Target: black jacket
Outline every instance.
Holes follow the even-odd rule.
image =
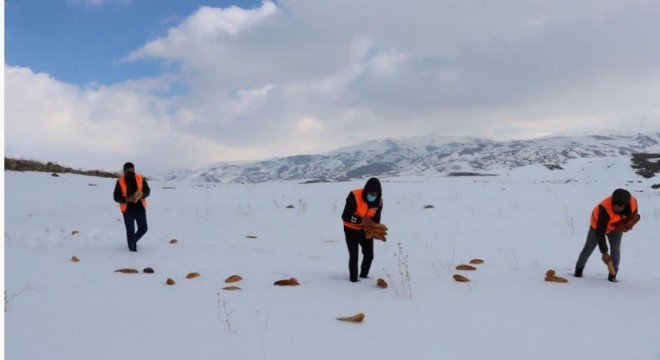
[[[343,221],[352,222],[358,224],[362,222],[362,217],[354,215],[357,208],[357,202],[354,193],[350,192],[346,200],[346,203],[341,217]],[[382,203],[379,196],[377,200],[380,204],[372,220],[376,223],[380,223],[382,208],[383,208]],[[344,225],[344,231],[354,233],[362,233],[363,235],[363,230],[357,230],[349,228]],[[370,208],[376,207],[370,204]]]
[[[608,252],[608,248],[606,240],[606,232],[610,219],[609,213],[607,211],[604,206],[600,205],[599,207],[598,216],[597,226],[594,230],[598,241],[598,246],[601,253],[605,253]],[[620,215],[624,216],[629,217],[637,213],[637,211],[633,212],[630,207],[628,202]]]
[[[126,202],[122,194],[121,188],[119,184],[119,180],[117,180],[113,195],[115,202],[120,203],[126,203]],[[142,191],[143,193],[142,198],[147,198],[150,194],[150,188],[146,179],[143,177]],[[127,192],[128,196],[132,195],[137,189],[137,185],[127,180]],[[144,208],[144,207],[141,201],[135,202],[137,203],[131,202],[127,203],[127,206],[129,209],[134,208]]]

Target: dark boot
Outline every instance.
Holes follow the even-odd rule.
[[[617,282],[616,275],[608,274],[608,281],[613,282]]]
[[[351,282],[357,282],[358,274],[358,268],[357,259],[351,257],[350,259],[349,257],[349,278]]]
[[[372,262],[374,257],[373,258],[373,253],[368,253],[364,255],[361,265],[360,270],[360,277],[363,278],[367,278],[369,273]]]
[[[371,264],[371,260],[369,259],[363,259],[362,266],[361,264],[361,269],[359,277],[362,278],[368,278],[368,274],[370,269]]]
[[[574,276],[580,278],[578,277],[582,277],[583,273],[583,269],[585,268],[577,267],[575,268],[575,272]]]
[[[360,274],[359,277],[362,278],[368,278],[368,275],[372,261],[372,258],[364,257],[361,266]]]

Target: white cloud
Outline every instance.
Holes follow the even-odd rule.
[[[301,133],[306,133],[316,131],[320,131],[324,129],[324,126],[322,121],[316,118],[312,117],[304,117],[298,122],[297,127]]]
[[[195,50],[199,47],[218,45],[224,35],[235,36],[277,13],[277,8],[271,1],[264,1],[259,9],[247,10],[234,6],[225,9],[202,6],[180,25],[169,30],[166,37],[150,41],[141,48],[131,53],[128,58],[133,61],[145,57],[168,58],[185,58],[194,57],[194,53],[187,52],[191,50]]]
[[[60,82],[46,74],[33,72],[29,69],[5,66],[5,79],[7,87],[5,109],[5,148],[8,156],[57,162],[69,166],[88,168],[115,169],[130,159],[153,171],[160,171],[183,167],[192,168],[205,165],[216,160],[215,153],[225,153],[229,156],[241,156],[242,150],[223,146],[203,136],[187,134],[181,131],[194,117],[194,113],[185,109],[171,110],[172,104],[151,94],[167,85],[158,79],[128,82],[108,87],[81,88]]]
[[[8,128],[24,137],[23,144],[13,140],[7,150],[36,148],[53,132],[69,142],[44,142],[75,153],[81,145],[121,155],[123,141],[134,152],[142,151],[145,161],[161,161],[161,152],[178,161],[159,165],[172,167],[216,161],[290,155],[305,152],[320,152],[372,138],[433,133],[518,138],[543,133],[660,124],[656,93],[660,90],[660,44],[655,37],[660,3],[642,0],[628,3],[612,0],[536,2],[503,1],[495,2],[469,1],[452,2],[417,0],[404,3],[389,1],[336,1],[282,0],[276,4],[267,0],[254,9],[201,7],[162,37],[149,41],[126,57],[131,61],[150,59],[181,64],[176,79],[145,80],[85,89],[72,87],[41,74],[16,75],[27,70],[12,68],[7,83]],[[177,81],[190,92],[166,99],[156,93],[155,88]],[[29,127],[51,128],[49,132],[30,133]],[[43,126],[31,114],[50,121]],[[169,143],[176,144],[178,153],[166,148]],[[129,137],[117,136],[117,130]]]

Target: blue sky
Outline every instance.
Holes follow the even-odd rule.
[[[10,65],[29,66],[33,71],[48,73],[61,81],[79,85],[85,85],[92,82],[108,84],[146,76],[157,76],[167,65],[154,61],[127,62],[122,59],[149,39],[164,35],[169,28],[182,21],[200,6],[211,6],[224,7],[235,5],[249,8],[260,5],[260,1],[135,0],[115,1],[94,0],[90,1],[42,0],[7,0],[5,4],[5,29],[6,63]]]
[[[58,162],[73,167],[113,169],[130,160],[153,172],[202,167],[215,163],[324,152],[374,139],[434,134],[502,139],[625,131],[652,131],[660,128],[660,43],[657,39],[660,2],[648,0],[525,1],[503,0],[497,2],[438,0],[359,0],[199,1],[179,0],[51,0],[45,1],[5,1],[5,156]]]

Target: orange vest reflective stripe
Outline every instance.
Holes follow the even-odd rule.
[[[353,194],[356,200],[357,205],[354,214],[363,218],[367,217],[369,218],[373,218],[377,212],[378,208],[369,208],[368,204],[362,196],[363,192],[362,188],[351,191]],[[357,224],[344,221],[344,226],[352,229],[359,230],[363,230],[363,224]]]
[[[591,217],[591,228],[596,229],[598,222],[598,217],[600,210],[600,206],[603,206],[607,212],[609,216],[609,221],[606,230],[606,234],[608,234],[616,229],[616,225],[626,216],[623,217],[615,213],[612,207],[612,200],[611,196],[601,201],[593,210]],[[630,209],[633,214],[637,212],[637,202],[635,198],[631,195],[630,201],[629,203]]]
[[[127,185],[124,176],[121,176],[118,181],[119,181],[119,185],[122,192],[122,196],[125,198],[128,196],[127,191]],[[137,189],[141,191],[143,188],[143,177],[136,173],[135,176],[137,185]],[[127,203],[121,203],[119,204],[121,212],[125,212],[127,208]],[[146,199],[142,198],[141,201],[144,208],[146,209],[147,205]]]

